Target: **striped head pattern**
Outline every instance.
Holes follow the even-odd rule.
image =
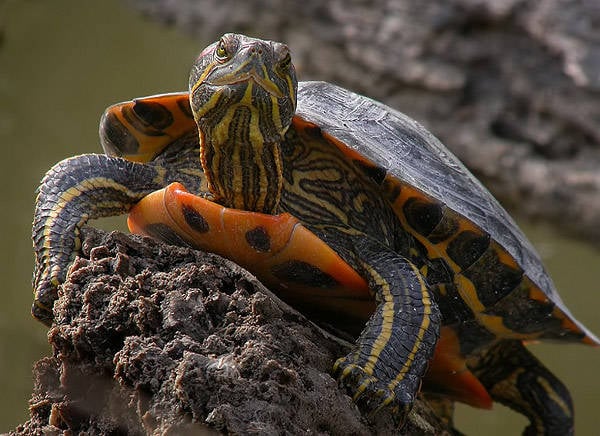
[[[190,103],[200,132],[201,162],[209,183],[209,188],[217,201],[228,207],[268,213],[277,213],[282,184],[282,166],[280,144],[291,123],[296,107],[297,81],[289,50],[286,45],[276,42],[262,40],[236,34],[225,34],[220,40],[207,47],[200,55],[194,65],[190,77]]]

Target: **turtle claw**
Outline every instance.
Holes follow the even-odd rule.
[[[351,395],[353,400],[359,409],[366,414],[368,419],[372,420],[381,410],[388,409],[401,428],[412,406],[412,400],[408,398],[404,401],[396,395],[395,391],[389,387],[387,383],[371,374],[367,373],[363,367],[356,363],[351,355],[336,360],[334,367],[334,373],[338,376],[338,381]]]
[[[53,320],[53,313],[52,309],[53,303],[58,297],[58,287],[60,283],[57,279],[50,278],[49,274],[38,274],[36,270],[35,278],[33,282],[33,290],[35,297],[31,310],[32,316],[46,325],[50,326]]]
[[[47,326],[51,326],[53,319],[53,312],[49,309],[41,304],[37,300],[32,304],[31,311],[32,316]]]

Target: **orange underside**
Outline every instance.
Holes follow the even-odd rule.
[[[341,313],[355,325],[363,325],[376,307],[365,280],[324,242],[306,228],[290,214],[270,215],[225,208],[215,203],[188,193],[180,183],[174,183],[145,197],[131,210],[128,220],[129,229],[134,233],[147,234],[145,228],[153,224],[162,224],[167,226],[194,247],[221,255],[248,269],[270,288],[276,291],[282,298],[300,309],[315,312],[330,322]],[[458,338],[451,328],[442,328],[441,336],[424,382],[424,389],[442,393],[456,400],[481,408],[490,408],[492,402],[486,390],[466,367],[464,358],[460,355]],[[311,265],[333,279],[328,284],[312,285],[295,281],[286,281],[273,274],[273,269],[290,261]],[[268,236],[268,250],[254,248],[248,239],[247,233],[257,229]],[[193,211],[202,218],[210,230],[191,226],[185,218],[184,210]]]
[[[460,354],[460,343],[455,331],[449,327],[442,327],[433,357],[430,363],[423,385],[424,390],[446,395],[453,399],[475,407],[488,409],[492,408],[492,399],[485,388],[466,366],[465,358]]]

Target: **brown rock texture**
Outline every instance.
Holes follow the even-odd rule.
[[[39,360],[34,368],[35,388],[30,404],[31,419],[16,429],[12,434],[272,434],[390,434],[397,431],[388,412],[382,412],[370,421],[366,420],[329,374],[335,359],[348,352],[348,344],[334,339],[267,290],[249,273],[223,258],[185,248],[170,246],[146,238],[86,229],[83,253],[74,263],[55,303],[55,323],[48,333],[54,356]],[[446,430],[424,402],[419,401],[403,431],[409,434],[445,434]]]
[[[469,166],[507,206],[531,217],[553,221],[569,232],[600,243],[600,141],[600,3],[596,0],[436,0],[425,2],[418,0],[333,0],[329,1],[217,0],[127,0],[131,4],[157,20],[174,25],[198,37],[201,46],[227,32],[240,32],[286,42],[292,49],[301,80],[317,79],[331,81],[389,104],[423,123]]]

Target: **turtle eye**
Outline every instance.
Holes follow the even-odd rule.
[[[225,43],[223,39],[221,39],[218,43],[215,51],[216,57],[218,61],[223,62],[229,59],[229,53]]]

